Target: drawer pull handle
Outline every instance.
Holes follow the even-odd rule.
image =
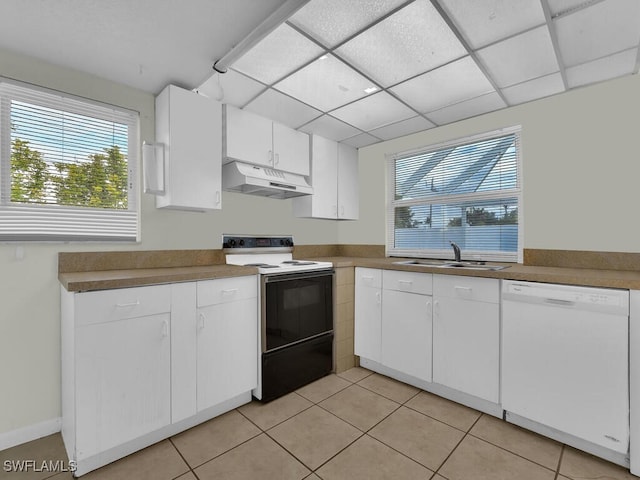
[[[364,280],[371,280],[371,281],[375,278],[372,276],[362,276],[361,278]]]
[[[139,306],[141,301],[137,300],[135,302],[129,303],[117,303],[116,306],[118,308],[123,308]]]
[[[200,313],[198,317],[198,322],[197,327],[198,331],[200,331],[204,329],[205,325],[205,315],[202,313]]]
[[[452,288],[457,294],[466,296],[467,297],[469,296],[473,293],[473,289],[470,287],[460,287],[456,286]]]
[[[381,305],[381,294],[380,292],[376,292],[375,297],[376,295],[376,301],[377,305]]]
[[[237,293],[238,291],[238,289],[236,288],[234,289],[224,289],[221,291],[223,296],[232,295]]]
[[[409,280],[398,280],[398,283],[402,285],[412,286],[413,282]]]

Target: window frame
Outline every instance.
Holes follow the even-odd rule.
[[[515,253],[485,251],[481,252],[471,252],[463,250],[463,259],[496,261],[522,263],[523,259],[523,243],[524,221],[523,209],[522,128],[519,124],[487,132],[459,138],[419,148],[386,155],[386,173],[387,181],[385,222],[386,228],[386,242],[385,249],[387,257],[429,258],[438,259],[453,259],[453,248],[438,249],[414,248],[395,248],[395,208],[403,206],[421,206],[463,203],[469,204],[496,201],[500,199],[512,198],[516,200],[518,208],[517,240],[518,245]],[[486,192],[476,192],[460,194],[451,194],[434,197],[423,197],[401,200],[395,200],[396,188],[396,161],[410,157],[432,153],[441,150],[493,139],[508,135],[516,135],[516,188],[505,190],[497,190]]]
[[[140,243],[140,220],[141,190],[138,184],[140,150],[140,112],[119,106],[0,76],[0,243],[27,242],[71,242]],[[119,209],[49,204],[11,202],[11,106],[12,100],[81,115],[94,117],[100,120],[123,124],[127,129],[127,209]]]

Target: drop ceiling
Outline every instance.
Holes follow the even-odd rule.
[[[621,76],[638,73],[640,33],[640,0],[283,0],[1,0],[0,5],[0,47],[157,94],[169,82],[274,119],[293,128],[360,147]],[[213,74],[212,65],[246,37],[284,3],[298,2],[304,5],[231,65],[226,74]]]
[[[271,118],[297,129],[360,147],[552,95],[593,83],[638,72],[640,34],[640,1],[632,0],[311,0],[236,61],[225,74],[215,74],[200,86],[199,91],[237,106]]]

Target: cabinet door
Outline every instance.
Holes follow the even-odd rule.
[[[309,135],[305,133],[297,131],[283,125],[277,123],[273,123],[273,150],[275,154],[274,159],[274,169],[281,170],[307,176],[310,172]]]
[[[251,390],[257,386],[258,341],[258,326],[256,297],[232,302],[198,308],[197,373],[197,403],[199,411]]]
[[[225,162],[236,160],[272,168],[274,155],[273,150],[273,144],[272,121],[248,111],[226,105],[226,143]]]
[[[337,181],[338,171],[338,149],[337,142],[315,135],[313,135],[311,149],[311,183],[313,187],[313,195],[300,196],[293,199],[293,211],[295,216],[304,217],[336,219],[338,214],[338,185]]]
[[[358,219],[359,215],[359,186],[358,163],[358,154],[355,148],[339,143],[338,148],[337,188],[338,190],[338,218],[353,220]]]
[[[384,365],[398,371],[426,381],[431,381],[432,377],[432,303],[431,296],[422,295],[390,290],[383,290],[382,309],[382,327],[381,360]]]
[[[170,424],[171,393],[170,388],[170,313],[165,313],[76,327],[76,441],[78,458],[84,458],[99,453]]]
[[[381,289],[364,286],[356,281],[355,292],[355,298],[354,353],[363,357],[380,363],[381,341]]]
[[[442,297],[434,297],[433,356],[433,381],[454,389],[497,403],[499,402],[499,305],[497,304]]]
[[[156,99],[156,140],[166,144],[165,153],[166,191],[165,195],[157,196],[156,205],[160,208],[170,208],[200,210],[221,209],[221,201],[222,108],[221,104],[190,91],[169,85]]]
[[[315,192],[309,198],[313,203],[313,207],[311,216],[319,218],[337,218],[338,209],[337,198],[337,146],[336,142],[320,137],[314,135],[312,147],[312,185]]]

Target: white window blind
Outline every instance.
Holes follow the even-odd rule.
[[[0,241],[67,241],[82,240],[105,241],[137,241],[139,231],[136,179],[139,113],[48,90],[0,79]]]
[[[449,242],[454,242],[462,248],[463,258],[502,261],[518,261],[521,249],[520,242],[521,221],[520,154],[519,128],[512,128],[419,151],[398,154],[388,158],[389,197],[387,203],[387,254],[394,256],[410,256],[440,258],[451,258],[453,253]]]

